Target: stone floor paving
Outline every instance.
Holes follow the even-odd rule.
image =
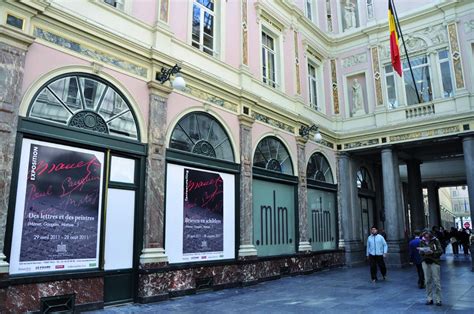
[[[257,313],[438,313],[474,313],[474,274],[471,270],[470,257],[447,255],[443,258],[441,268],[442,291],[443,307],[425,305],[425,290],[417,288],[417,277],[415,268],[389,269],[386,281],[370,282],[369,267],[339,268],[310,274],[284,278],[277,280],[264,282],[253,286],[202,293],[171,299],[167,301],[150,304],[129,304],[107,308],[92,313]]]

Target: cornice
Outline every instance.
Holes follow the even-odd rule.
[[[8,26],[0,25],[0,42],[3,42],[24,50],[26,50],[34,42],[35,38],[16,29]]]

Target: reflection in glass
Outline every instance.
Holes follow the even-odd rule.
[[[325,191],[309,188],[307,192],[308,212],[309,239],[313,251],[336,249],[337,240],[336,233],[336,193],[334,192]]]
[[[280,140],[275,137],[266,137],[258,143],[254,156],[253,166],[269,170],[291,175],[293,174],[292,163],[289,153],[286,148]]]
[[[361,167],[358,171],[356,177],[357,183],[357,187],[360,188],[369,190],[373,190],[372,181],[370,175],[368,171],[365,167]]]
[[[314,153],[310,158],[307,168],[307,179],[325,182],[330,183],[334,183],[331,169],[327,160],[321,153]]]
[[[420,101],[423,102],[432,101],[432,96],[431,79],[429,65],[427,56],[421,56],[409,60],[411,65],[416,84],[416,89],[411,75],[408,63],[405,59],[403,62],[403,77],[404,77],[407,102],[408,105],[418,104],[418,99],[416,91],[417,89],[420,96]]]

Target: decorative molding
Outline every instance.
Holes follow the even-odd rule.
[[[140,264],[159,263],[168,262],[168,258],[167,257],[164,249],[162,248],[144,248],[140,257]]]
[[[258,121],[263,122],[272,126],[291,133],[295,133],[295,129],[294,127],[280,121],[274,119],[263,114],[252,111],[252,115],[251,113],[252,118],[253,118]]]
[[[209,93],[195,87],[187,86],[184,92],[195,97],[203,100],[207,102],[224,108],[230,110],[234,112],[238,112],[238,105],[225,100]]]
[[[168,23],[169,13],[168,15],[169,9],[169,0],[160,0],[160,20],[165,23]]]
[[[334,149],[334,144],[328,141],[327,142],[324,138],[320,140],[319,143],[319,144],[323,145],[332,149]]]
[[[365,52],[354,55],[350,56],[350,57],[342,59],[343,66],[344,68],[348,68],[358,64],[367,63],[367,55]]]
[[[465,33],[469,33],[474,31],[474,20],[471,20],[467,22],[464,22],[464,24],[465,30],[464,28]]]
[[[91,49],[71,40],[65,38],[58,35],[42,29],[38,27],[34,27],[34,36],[56,45],[67,49],[80,54],[84,56],[107,64],[121,69],[144,78],[147,78],[148,70],[144,67],[139,66],[128,62],[122,59],[117,58],[109,54],[96,50]]]
[[[461,55],[459,44],[458,40],[457,27],[456,23],[452,23],[448,25],[449,41],[451,50],[451,54],[453,62],[454,73],[455,75],[456,89],[463,89],[465,86],[463,74]]]
[[[345,143],[344,145],[344,149],[350,149],[363,147],[368,146],[376,145],[379,143],[379,139],[368,139],[370,140],[356,141],[358,142]]]
[[[430,103],[427,104],[415,106],[411,106],[406,109],[405,110],[407,119],[417,118],[435,114],[435,108],[434,104]]]
[[[415,139],[426,138],[430,137],[443,135],[456,133],[460,132],[460,127],[458,126],[449,126],[451,127],[440,128],[422,131],[413,132],[401,134],[400,135],[390,136],[390,142],[396,142],[410,140]]]
[[[383,104],[382,86],[380,70],[379,55],[378,48],[376,47],[372,47],[371,50],[372,62],[372,66],[374,78],[374,82],[376,98],[376,105],[378,106],[382,106]]]
[[[339,106],[338,92],[337,77],[336,62],[335,58],[330,60],[331,68],[332,86],[333,106],[334,110],[334,114],[338,114],[340,113]]]
[[[294,40],[295,58],[295,62],[296,82],[296,90],[297,94],[301,94],[301,90],[300,73],[299,53],[298,44],[298,34],[296,30],[294,30]]]
[[[243,64],[248,66],[248,11],[247,0],[242,0],[242,35],[243,39],[242,42],[242,46]]]

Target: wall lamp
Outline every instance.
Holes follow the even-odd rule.
[[[314,140],[317,142],[321,142],[322,138],[322,136],[320,132],[319,133],[319,128],[315,125],[313,123],[313,125],[309,127],[304,125],[301,126],[299,130],[299,134],[300,136],[308,138],[309,135],[311,131],[315,131]]]
[[[170,80],[171,75],[175,75],[175,78],[172,83],[173,88],[182,91],[186,88],[186,83],[184,79],[181,75],[180,73],[181,67],[176,64],[171,68],[168,68],[162,67],[160,72],[156,73],[156,80],[158,80],[163,85],[166,81]]]

